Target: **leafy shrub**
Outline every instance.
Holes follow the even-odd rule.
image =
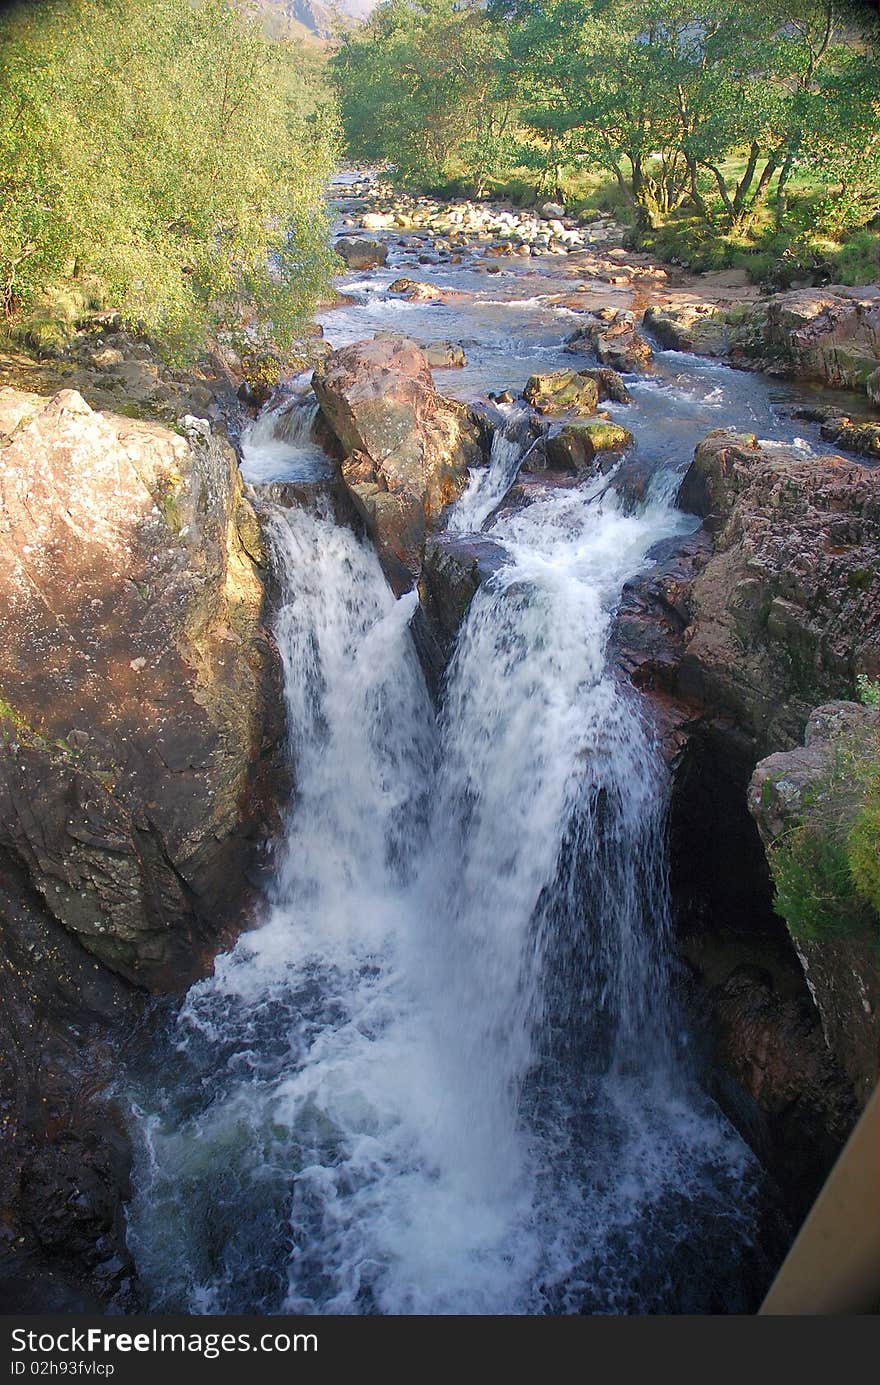
[[[300,84],[301,58],[291,45],[267,43],[257,25],[223,0],[47,0],[39,6],[19,5],[0,18],[0,307],[8,325],[25,331],[35,344],[57,348],[71,314],[54,310],[61,299],[93,284],[129,326],[153,335],[179,357],[191,353],[215,328],[241,328],[250,317],[271,318],[279,342],[290,339],[308,315],[332,263],[320,199],[335,149],[332,113],[316,106],[312,69]]]
[[[856,686],[859,699],[864,706],[876,707],[880,706],[880,681],[876,680],[872,681],[866,674],[858,674],[856,681]]]

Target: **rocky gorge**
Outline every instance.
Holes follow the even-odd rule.
[[[20,1302],[52,1293],[61,1306],[191,1303],[183,1284],[226,1282],[192,1250],[173,1298],[157,1292],[157,1264],[172,1283],[149,1205],[177,1208],[168,1184],[189,1176],[167,1132],[187,1122],[141,1075],[155,1058],[146,995],[182,992],[259,912],[260,853],[283,836],[290,790],[323,823],[330,786],[309,784],[334,753],[331,733],[290,725],[317,692],[294,699],[279,613],[295,608],[324,559],[339,544],[341,568],[373,593],[363,536],[390,586],[365,625],[386,631],[347,758],[352,767],[378,725],[401,732],[375,771],[384,791],[362,811],[389,815],[388,838],[359,858],[346,818],[326,818],[362,874],[351,899],[397,901],[398,877],[371,881],[377,856],[405,860],[388,777],[414,775],[405,813],[418,819],[432,754],[408,728],[426,715],[405,645],[411,640],[439,714],[450,765],[469,765],[458,799],[443,779],[431,791],[449,823],[469,795],[476,806],[447,851],[480,862],[479,902],[452,894],[448,971],[457,980],[454,918],[468,920],[496,994],[464,990],[500,1027],[520,1004],[519,962],[499,973],[506,934],[481,935],[483,915],[518,918],[505,873],[539,915],[566,869],[594,901],[611,880],[620,895],[633,886],[595,856],[602,833],[661,895],[644,842],[668,842],[670,956],[620,978],[595,939],[643,925],[583,902],[580,933],[558,898],[547,917],[578,954],[608,969],[618,1031],[633,1042],[646,1032],[635,992],[683,1007],[703,1086],[777,1187],[775,1213],[798,1225],[876,1079],[877,939],[793,940],[774,911],[765,849],[799,818],[796,791],[820,754],[829,705],[864,720],[855,687],[878,676],[876,557],[880,491],[870,445],[841,430],[833,456],[823,447],[830,410],[873,437],[852,393],[838,410],[818,385],[872,391],[877,322],[873,292],[830,290],[814,312],[802,292],[752,304],[735,321],[738,286],[709,275],[705,286],[621,247],[621,230],[604,219],[577,226],[555,205],[534,213],[401,199],[372,180],[337,187],[341,299],[321,312],[310,372],[284,384],[242,440],[244,486],[213,390],[166,398],[165,424],[119,411],[126,387],[88,402],[75,390],[5,388],[0,397],[0,517],[5,630],[0,666],[0,849],[4,870],[4,1125],[11,1152],[3,1194],[7,1233],[0,1270]],[[654,1291],[627,1299],[616,1260],[608,1299],[569,1265],[539,1309],[526,1289],[472,1287],[474,1311],[682,1310]],[[137,1102],[166,1134],[149,1179],[135,1163],[134,1266],[125,1239],[132,1149],[114,1048],[135,1024],[148,1034],[135,1061]],[[593,797],[550,810],[546,767],[504,781],[531,737],[554,765],[567,739]],[[510,862],[496,879],[489,807],[478,797],[499,773],[523,856],[548,863],[536,882]],[[411,1311],[412,1302],[381,1277],[362,1306],[315,1288],[316,1270],[296,1290],[314,1311]],[[577,1038],[568,1078],[604,1090],[590,1063],[608,1035],[579,1032],[578,1002],[552,995],[545,1005]],[[192,990],[181,1051],[210,1029],[227,970]],[[629,804],[610,743],[645,759],[637,777],[668,776],[650,804]],[[467,657],[478,645],[504,670],[496,686],[467,683]],[[244,1276],[238,1302],[269,1312],[290,1301]],[[311,898],[335,898],[324,880],[284,897],[288,914],[309,917]],[[454,709],[482,701],[494,715],[454,740]],[[697,358],[701,352],[796,378],[790,387]],[[704,1229],[700,1207],[706,1193],[676,1188],[677,1213]],[[288,1028],[313,1004],[308,984],[279,1003]],[[289,644],[306,667],[325,637],[318,627]],[[229,1042],[242,1056],[262,1052],[249,1018]],[[322,1243],[320,1211],[305,1214],[298,1251]],[[763,1285],[791,1230],[774,1236],[753,1284]],[[494,1067],[528,1088],[540,1059]],[[438,869],[423,886],[432,905],[453,888]],[[614,1209],[586,1200],[586,1215],[615,1226]],[[506,763],[467,758],[495,741]],[[582,690],[615,686],[610,710]],[[579,968],[549,949],[549,974]],[[289,860],[312,846],[301,824]],[[92,365],[102,389],[117,360]],[[533,628],[527,592],[549,623]],[[727,1300],[754,1306],[755,1286]],[[344,616],[321,607],[330,634]],[[645,1206],[668,1207],[666,1185]],[[591,716],[600,735],[579,740]]]

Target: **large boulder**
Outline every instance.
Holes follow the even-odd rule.
[[[793,941],[822,1020],[826,1041],[843,1066],[861,1103],[868,1098],[877,1080],[878,1018],[880,1014],[880,973],[877,950],[877,916],[870,920],[856,916],[840,936],[805,936],[797,931]],[[803,746],[770,755],[757,765],[748,788],[748,805],[768,853],[809,815],[823,812],[821,805],[830,793],[829,778],[835,756],[862,754],[873,765],[877,733],[877,710],[849,702],[838,701],[815,708],[807,724]],[[832,806],[830,829],[838,830],[841,808]],[[851,784],[851,772],[839,761],[838,775],[843,772]]]
[[[384,243],[365,238],[341,237],[335,244],[335,251],[350,269],[361,271],[384,266],[388,257],[388,248]]]
[[[600,403],[608,400],[624,404],[631,403],[631,397],[621,375],[616,371],[608,367],[598,367],[600,368],[582,370],[578,373],[584,378],[592,379],[596,384]]]
[[[404,276],[392,282],[389,286],[387,292],[392,295],[399,296],[413,302],[442,302],[444,296],[443,291],[434,285],[421,281],[415,281]]]
[[[610,420],[598,419],[581,422],[569,423],[545,440],[545,450],[548,466],[554,469],[577,471],[593,462],[598,454],[604,452],[615,453],[625,450],[633,444],[633,436],[624,426]],[[607,459],[606,469],[613,464],[613,456]]]
[[[619,372],[638,372],[651,360],[653,353],[650,344],[638,329],[634,316],[630,311],[606,308],[589,315],[581,326],[567,340],[565,350],[571,353],[594,352],[601,365]]]
[[[446,666],[453,653],[459,631],[478,588],[498,571],[506,559],[503,548],[491,540],[471,535],[439,534],[428,539],[425,548],[424,562],[419,587],[420,600],[429,627],[440,653],[442,667]]]
[[[723,356],[728,348],[728,310],[715,304],[700,301],[686,302],[662,306],[651,306],[644,313],[643,324],[664,348],[711,356]],[[744,314],[751,310],[752,305],[746,305],[739,311]]]
[[[598,405],[599,393],[598,384],[589,374],[564,370],[530,376],[524,390],[524,397],[539,414],[560,414],[569,412],[584,415],[595,414]]]
[[[795,449],[759,443],[753,436],[717,431],[700,444],[678,494],[680,506],[701,516],[715,536],[715,553],[696,578],[690,592],[689,638],[679,670],[679,690],[684,696],[729,717],[755,748],[755,756],[797,745],[815,701],[850,696],[858,674],[876,675],[880,610],[876,558],[880,529],[880,473],[837,456],[810,457]]]
[[[479,429],[466,406],[437,393],[425,355],[410,339],[385,337],[348,346],[330,355],[314,374],[313,383],[325,419],[345,459],[341,474],[373,538],[390,581],[397,592],[411,589],[419,575],[425,531],[465,489],[469,467],[480,461]]]
[[[740,366],[827,384],[833,387],[866,392],[876,400],[878,389],[878,357],[880,353],[880,289],[870,286],[853,288],[839,285],[825,288],[808,288],[782,293],[752,303],[721,306],[690,302],[648,310],[643,321],[664,345],[708,355],[726,356]]]
[[[261,819],[260,771],[278,738],[274,650],[263,626],[262,550],[256,517],[244,497],[234,454],[202,423],[187,437],[154,424],[93,412],[78,393],[64,390],[38,408],[30,396],[21,401],[22,418],[0,450],[0,598],[4,614],[0,650],[0,860],[22,891],[89,953],[121,976],[152,989],[180,989],[205,967],[222,931],[241,924],[246,874]]]

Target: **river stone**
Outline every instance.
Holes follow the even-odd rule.
[[[334,248],[336,252],[344,261],[349,269],[358,270],[367,270],[383,266],[387,262],[388,248],[384,243],[364,238],[343,237],[336,242]]]
[[[625,450],[633,444],[633,436],[628,430],[615,422],[596,420],[588,422],[567,424],[557,433],[548,437],[545,442],[547,464],[554,469],[576,471],[593,461],[597,453],[605,451],[613,452]]]
[[[610,401],[628,405],[631,401],[631,397],[622,377],[618,372],[607,367],[600,367],[593,369],[582,370],[578,372],[583,378],[594,380],[597,386],[599,402]]]
[[[443,340],[428,342],[423,348],[423,352],[428,363],[433,369],[456,369],[465,367],[467,363],[467,357],[463,347],[459,344]]]
[[[401,277],[389,285],[387,292],[393,295],[398,295],[414,302],[422,301],[427,302],[440,301],[443,297],[443,292],[433,285],[423,282],[412,280],[406,277]]]
[[[594,352],[601,365],[610,367],[614,370],[633,373],[639,371],[651,360],[653,353],[650,344],[638,330],[632,313],[622,310],[602,309],[590,316],[566,341],[565,350],[575,354],[583,351]]]
[[[598,405],[599,393],[596,381],[574,370],[534,375],[527,382],[524,392],[525,399],[541,414],[572,412],[587,415],[594,413]]]

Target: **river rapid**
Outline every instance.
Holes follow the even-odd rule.
[[[261,500],[279,591],[274,627],[284,666],[288,736],[296,783],[262,918],[155,1029],[125,1077],[139,1155],[128,1236],[151,1310],[220,1313],[536,1314],[754,1311],[778,1257],[766,1234],[775,1196],[755,1157],[707,1094],[676,993],[665,846],[666,772],[638,695],[613,675],[606,646],[623,583],[649,566],[652,547],[696,524],[674,507],[676,487],[698,441],[714,427],[732,427],[812,450],[785,415],[804,392],[709,361],[658,349],[651,372],[627,379],[632,404],[606,406],[631,430],[652,478],[641,508],[628,514],[604,478],[562,489],[538,482],[526,507],[501,506],[523,459],[516,414],[446,521],[451,532],[488,534],[505,552],[500,572],[477,592],[461,632],[438,712],[427,691],[410,632],[417,596],[393,597],[370,545],[333,519],[329,506],[275,507],[261,487],[326,475],[328,463],[307,437],[315,406],[306,393],[283,425],[265,412],[243,440],[243,473]],[[467,401],[522,387],[531,373],[573,365],[561,348],[578,315],[549,301],[571,287],[555,256],[509,261],[489,276],[476,246],[458,264],[418,264],[419,242],[395,232],[388,267],[339,279],[348,301],[319,319],[333,347],[388,331],[463,344],[469,365],[434,375],[440,390]],[[446,304],[410,304],[386,292],[401,273],[463,293]]]

